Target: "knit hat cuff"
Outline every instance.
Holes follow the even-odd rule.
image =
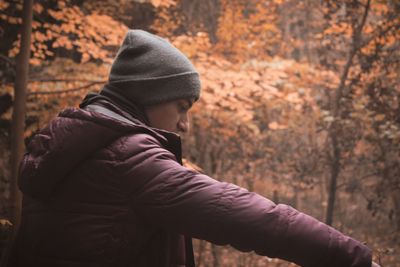
[[[179,99],[187,99],[191,98],[195,100],[198,100],[200,96],[200,88],[201,88],[199,76],[198,72],[188,72],[179,74],[136,80],[114,80],[110,79],[109,84],[112,88],[112,90],[116,90],[119,93],[126,96],[131,102],[143,105],[149,105],[161,103]],[[106,86],[103,90],[109,90]]]

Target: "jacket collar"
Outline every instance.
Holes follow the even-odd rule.
[[[87,105],[82,109],[92,112],[96,112],[125,124],[128,124],[134,127],[138,127],[150,133],[154,136],[164,141],[162,142],[166,149],[167,149],[174,154],[178,162],[182,165],[182,160],[181,139],[179,135],[175,133],[151,127],[147,125],[141,121],[127,114],[120,109],[116,106],[111,103],[108,103],[103,101],[99,101],[92,104]]]

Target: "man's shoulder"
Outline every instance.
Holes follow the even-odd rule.
[[[130,121],[126,118],[122,119],[120,114],[109,113],[108,110],[89,110],[77,108],[68,108],[59,114],[60,117],[74,119],[81,121],[85,121],[90,124],[100,125],[113,131],[117,137],[108,148],[121,157],[125,158],[130,155],[154,148],[164,149],[169,151],[180,158],[180,138],[175,134],[152,128],[140,122]]]

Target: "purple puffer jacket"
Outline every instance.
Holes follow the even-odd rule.
[[[262,196],[232,184],[220,182],[181,166],[180,140],[177,135],[132,122],[123,117],[123,112],[114,106],[104,111],[104,107],[90,111],[73,108],[65,110],[44,129],[33,138],[21,165],[20,176],[20,187],[24,194],[22,222],[11,262],[11,266],[136,266],[173,267],[194,266],[190,237],[202,239],[221,245],[230,245],[242,251],[254,251],[261,255],[285,259],[307,267],[371,267],[371,251],[364,245],[320,222],[286,205],[277,205]]]

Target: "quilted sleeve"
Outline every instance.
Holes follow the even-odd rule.
[[[241,251],[255,251],[257,254],[284,259],[305,267],[371,267],[371,251],[364,245],[309,216],[298,211],[286,205],[277,205],[266,198],[230,183],[219,182],[205,175],[189,170],[177,163],[174,155],[160,146],[157,141],[150,138],[142,138],[137,134],[130,142],[134,143],[135,149],[121,162],[118,170],[125,180],[131,206],[139,215],[150,223],[193,237],[206,240],[219,245],[230,245]]]

